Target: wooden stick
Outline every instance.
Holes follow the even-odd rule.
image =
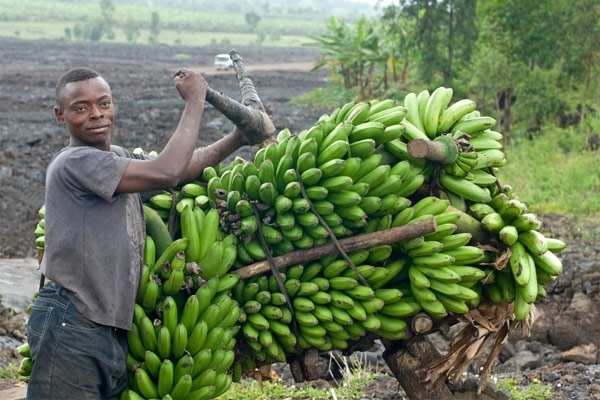
[[[340,239],[339,242],[344,252],[351,252],[355,250],[372,248],[381,245],[389,244],[416,237],[437,231],[437,226],[434,217],[426,220],[420,221],[386,230]],[[272,258],[276,268],[279,269],[309,261],[322,258],[331,254],[335,254],[338,250],[333,242],[327,243],[310,249],[300,250]],[[270,270],[269,261],[261,261],[236,270],[232,272],[237,273],[242,280]]]

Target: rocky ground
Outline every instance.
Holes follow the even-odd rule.
[[[231,50],[220,46],[191,48],[169,46],[119,45],[39,41],[32,42],[0,37],[0,110],[2,117],[0,128],[0,212],[3,222],[0,226],[0,325],[1,369],[20,360],[14,349],[25,340],[25,308],[37,285],[37,277],[33,231],[38,221],[37,211],[42,204],[45,167],[51,155],[67,142],[67,134],[53,121],[54,83],[64,71],[75,66],[89,66],[101,72],[111,84],[117,109],[117,128],[112,142],[128,148],[161,149],[176,126],[183,105],[169,77],[179,66],[192,67],[202,72],[212,88],[234,99],[239,100],[239,89],[233,72],[217,72],[212,65],[213,55]],[[535,380],[552,385],[555,399],[600,399],[600,364],[598,347],[600,343],[600,315],[597,305],[600,295],[600,283],[598,225],[592,221],[577,221],[558,215],[542,214],[544,231],[567,242],[568,248],[560,254],[566,273],[548,289],[549,298],[537,304],[540,314],[528,338],[516,334],[507,341],[493,369],[494,373],[513,377],[526,386]],[[331,110],[295,107],[288,104],[288,100],[304,92],[327,84],[328,72],[309,73],[318,55],[313,49],[275,49],[249,47],[236,49],[242,56],[264,104],[269,108],[278,129],[286,127],[296,132],[314,123],[320,115]],[[209,105],[205,111],[199,145],[211,143],[231,130],[231,123]],[[402,399],[402,394],[394,380],[383,378],[365,390],[365,399]],[[448,343],[449,335],[432,335],[432,340],[443,353]],[[0,383],[0,389],[14,386],[16,382],[5,380]],[[247,157],[249,149],[243,149],[236,154]],[[289,378],[284,366],[280,371],[281,376]],[[375,350],[371,355],[380,361],[380,354]],[[471,374],[478,372],[474,364]],[[503,398],[497,393],[491,398]]]

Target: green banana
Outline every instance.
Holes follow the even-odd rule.
[[[163,398],[171,393],[173,387],[174,371],[174,367],[172,361],[169,359],[164,359],[161,364],[159,371],[158,379],[156,384],[157,388],[157,394],[159,398]]]
[[[173,241],[167,226],[163,221],[157,211],[145,204],[144,203],[143,209],[146,227],[146,234],[151,237],[155,245],[155,254],[159,256],[164,253]]]
[[[358,125],[353,127],[349,135],[348,136],[348,140],[352,143],[360,141],[367,139],[376,140],[382,135],[384,131],[386,126],[382,122],[376,121],[370,119]]]
[[[370,105],[367,101],[362,101],[357,103],[352,107],[348,111],[344,117],[343,121],[349,121],[355,126],[360,124],[364,122],[368,118],[370,111]]]
[[[474,135],[482,131],[493,128],[496,124],[496,120],[494,118],[487,116],[478,116],[480,117],[467,118],[463,117],[454,124],[450,130],[453,133],[461,131],[469,135]]]
[[[418,96],[415,92],[410,92],[405,95],[404,100],[404,105],[407,111],[405,117],[405,119],[415,126],[421,131],[425,130],[419,113],[419,107]]]
[[[491,201],[491,195],[489,189],[476,185],[476,184],[465,179],[461,179],[446,173],[442,173],[439,178],[440,183],[447,189],[461,196],[466,199],[476,202],[485,203]]]
[[[423,112],[422,117],[425,134],[430,138],[434,138],[438,131],[438,124],[440,116],[452,98],[453,92],[452,88],[438,87],[431,94],[428,99]]]
[[[438,124],[437,131],[438,134],[449,132],[453,125],[463,117],[469,113],[475,110],[476,104],[473,100],[467,99],[461,99],[445,108],[442,112],[438,120]]]
[[[142,368],[138,368],[134,373],[135,384],[139,391],[141,395],[148,399],[154,398],[158,398],[158,390],[156,385],[152,379],[146,371]]]
[[[383,123],[382,124],[387,127],[399,125],[406,115],[407,111],[406,107],[399,105],[395,107],[387,110],[385,110],[380,112],[373,115],[368,118],[368,121]],[[380,143],[380,140],[375,139]]]

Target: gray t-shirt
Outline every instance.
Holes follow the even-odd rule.
[[[144,155],[136,155],[118,146],[111,146],[111,151],[103,151],[87,146],[74,147],[68,146],[55,155],[47,170],[45,204],[45,232],[46,238],[42,269],[46,277],[65,289],[66,293],[79,311],[87,318],[97,323],[127,330],[131,329],[134,306],[141,274],[145,233],[141,194],[116,194],[115,190],[131,158],[146,159]]]

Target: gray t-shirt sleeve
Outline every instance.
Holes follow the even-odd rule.
[[[117,187],[130,160],[111,152],[87,148],[73,150],[72,155],[64,160],[64,167],[63,171],[65,180],[70,182],[73,187],[82,189],[82,193],[92,193],[109,202],[113,201]]]

